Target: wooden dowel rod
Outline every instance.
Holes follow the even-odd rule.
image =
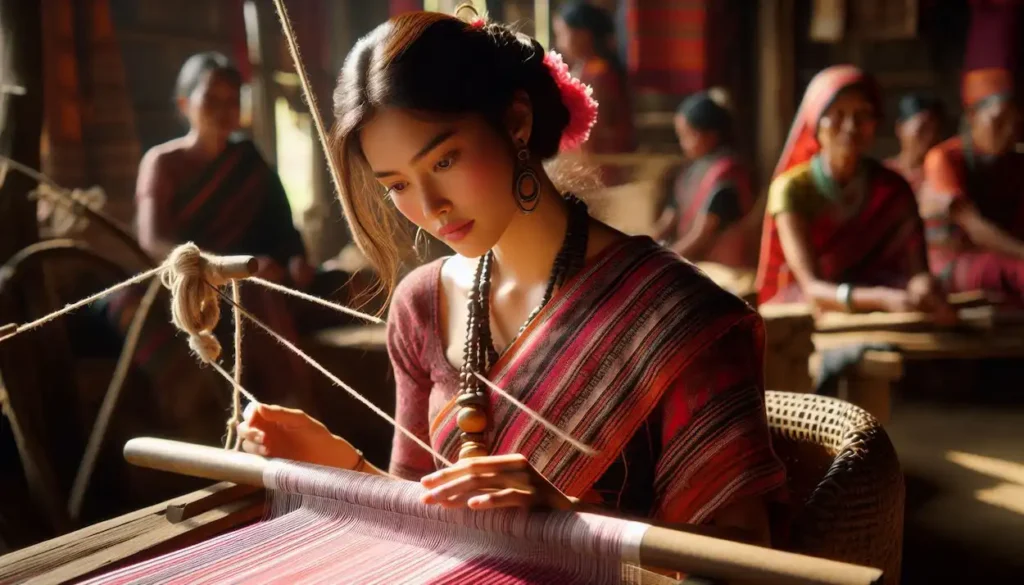
[[[128,441],[124,448],[124,456],[128,462],[138,466],[219,481],[224,481],[258,487],[264,487],[263,475],[268,463],[267,459],[253,454],[155,438],[136,438]]]
[[[210,256],[204,255],[210,270],[225,280],[241,280],[249,277],[255,274],[259,267],[258,260],[252,256]]]
[[[721,579],[727,582],[760,583],[783,585],[869,585],[881,582],[882,570],[791,553],[653,526],[647,529],[640,546],[641,565],[655,567]]]
[[[781,585],[868,585],[880,582],[881,570],[764,548],[696,534],[650,526],[644,534],[639,551],[642,565],[747,583],[771,583]],[[128,441],[124,449],[125,458],[134,465],[219,481],[263,487],[265,469],[270,461],[258,456],[236,451],[153,438],[137,438]]]

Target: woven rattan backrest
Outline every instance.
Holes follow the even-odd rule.
[[[885,584],[898,584],[902,549],[904,494],[903,475],[893,446],[880,423],[863,409],[841,400],[818,395],[768,391],[766,395],[767,412],[776,452],[787,466],[793,515],[788,548],[796,552],[880,568],[886,572]]]

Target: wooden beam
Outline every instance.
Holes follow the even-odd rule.
[[[795,15],[795,0],[762,0],[758,2],[758,32],[759,40],[757,44],[759,76],[757,93],[759,106],[758,159],[759,182],[766,190],[796,110],[795,43],[796,32]]]
[[[6,391],[4,411],[11,423],[32,501],[16,501],[17,488],[9,488],[0,480],[0,493],[13,494],[0,500],[0,515],[25,518],[26,508],[36,506],[42,512],[37,525],[3,536],[9,546],[24,546],[26,536],[41,532],[51,534],[67,530],[70,526],[63,502],[63,495],[80,452],[74,445],[83,439],[76,435],[75,403],[59,399],[74,389],[67,362],[60,363],[67,354],[68,345],[62,329],[46,328],[15,339],[10,339],[0,344],[0,370]],[[11,53],[4,56],[2,75],[4,82],[25,89],[22,95],[4,95],[5,110],[0,113],[0,143],[9,148],[11,158],[34,169],[40,168],[43,107],[42,3],[17,0],[0,0],[0,26]],[[36,187],[35,181],[23,173],[9,173],[0,189],[0,262],[4,262],[39,239],[35,201],[27,195]],[[36,265],[18,274],[19,290],[6,289],[0,296],[0,322],[20,322],[36,306],[44,302],[44,272]]]
[[[264,512],[266,497],[263,492],[223,482],[208,488],[133,512],[32,546],[0,558],[0,583],[16,582],[20,583],[53,584],[76,582],[85,577],[110,570],[188,546],[261,518]],[[170,522],[167,514],[190,514],[188,521]]]

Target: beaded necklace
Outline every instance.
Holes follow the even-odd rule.
[[[459,458],[481,456],[489,454],[486,435],[490,423],[486,410],[488,403],[486,388],[473,373],[485,374],[499,358],[498,352],[494,349],[490,326],[490,293],[493,253],[489,251],[479,260],[467,301],[468,313],[463,365],[460,372],[457,423],[462,434]],[[530,314],[510,344],[521,335],[551,299],[555,289],[581,270],[585,261],[589,230],[589,217],[586,204],[572,193],[564,196],[569,205],[568,227],[561,248],[556,256],[542,301]]]

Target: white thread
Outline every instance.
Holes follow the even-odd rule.
[[[361,312],[294,289],[289,288],[258,277],[250,277],[246,280],[254,282],[276,291],[286,294],[347,314],[358,317],[377,324],[384,324],[384,321],[376,317]]]
[[[560,438],[564,440],[580,451],[591,456],[597,455],[597,451],[591,447],[575,439],[544,418],[544,417],[527,406],[506,392],[498,386],[483,376],[476,372],[473,374],[492,390],[496,392],[519,408]]]

